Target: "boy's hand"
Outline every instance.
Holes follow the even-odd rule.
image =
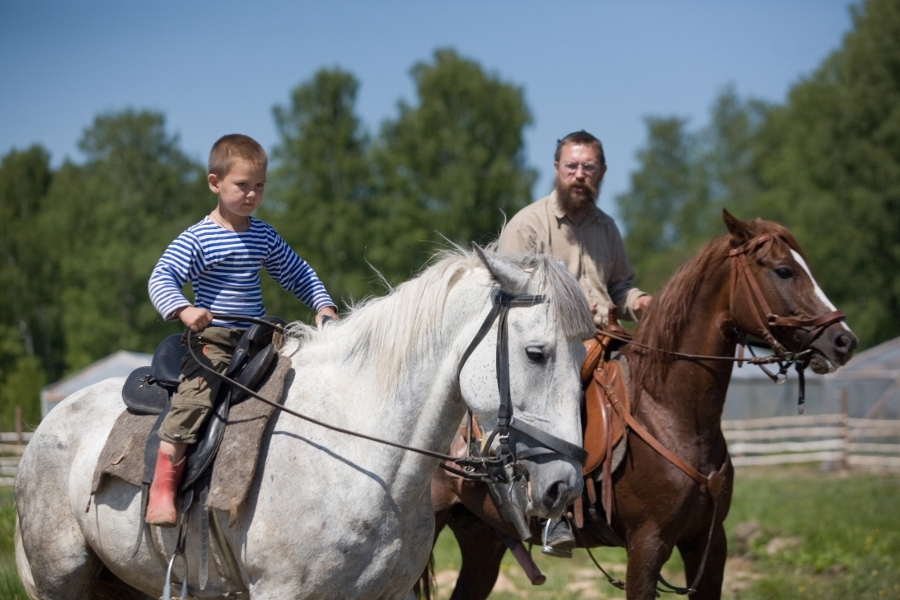
[[[327,306],[318,311],[315,318],[315,323],[317,326],[321,325],[324,317],[336,320],[340,320],[334,308],[335,307]]]
[[[192,332],[197,333],[209,326],[213,319],[213,315],[208,309],[189,306],[180,310],[177,314],[178,317],[186,327],[190,328]]]

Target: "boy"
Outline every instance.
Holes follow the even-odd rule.
[[[193,332],[192,341],[196,354],[218,372],[224,372],[246,324],[221,322],[213,319],[213,313],[261,318],[265,316],[258,270],[263,267],[284,288],[317,312],[315,319],[317,326],[324,317],[337,318],[336,307],[313,269],[291,250],[271,226],[250,216],[262,202],[266,178],[267,158],[265,151],[256,141],[246,135],[232,134],[220,138],[211,148],[207,177],[210,190],[218,197],[216,208],[203,220],[187,229],[170,244],[153,270],[149,282],[149,295],[154,306],[166,320],[178,319]],[[158,432],[161,441],[149,496],[146,523],[160,526],[175,526],[177,516],[174,499],[184,466],[184,455],[189,444],[196,442],[198,432],[208,417],[221,384],[219,377],[210,377],[189,355],[182,363],[181,382]],[[181,294],[182,286],[190,280],[196,301],[192,304]]]

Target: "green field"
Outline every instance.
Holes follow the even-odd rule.
[[[854,473],[843,475],[802,468],[760,469],[738,470],[734,500],[726,525],[729,538],[729,553],[723,597],[732,600],[843,599],[900,599],[900,475]],[[507,600],[526,598],[567,599],[623,598],[625,593],[613,588],[597,570],[584,550],[577,550],[573,560],[545,558],[536,548],[533,553],[549,581],[541,587],[531,586],[514,560],[508,554],[492,599]],[[0,598],[7,600],[26,599],[16,576],[13,549],[14,511],[11,488],[0,488]],[[434,553],[439,598],[449,597],[459,559],[454,540],[445,531]],[[596,549],[593,556],[613,575],[624,578],[625,554],[621,549]],[[668,563],[665,575],[672,584],[684,584],[677,556]]]
[[[729,541],[729,555],[722,598],[734,600],[857,599],[900,599],[900,475],[848,474],[823,473],[809,468],[739,469],[736,478],[734,500],[726,524]],[[491,600],[518,600],[522,598],[571,599],[625,598],[625,593],[611,586],[593,564],[585,550],[577,550],[571,560],[546,557],[535,547],[531,553],[548,580],[543,586],[532,586],[508,552]],[[435,550],[435,565],[439,599],[449,598],[460,557],[453,536],[445,529]],[[607,548],[592,550],[593,555],[611,575],[625,579],[625,550]],[[676,556],[666,566],[664,577],[674,585],[685,585],[680,559]],[[672,593],[660,597],[676,598]]]

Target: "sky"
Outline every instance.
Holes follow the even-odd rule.
[[[540,173],[533,192],[536,199],[551,191],[555,140],[582,128],[602,139],[609,166],[599,206],[615,214],[614,196],[628,191],[640,148],[646,142],[646,117],[681,117],[692,131],[707,125],[713,101],[730,85],[740,97],[785,103],[790,87],[812,75],[830,53],[839,48],[852,23],[849,0],[608,0],[555,2],[531,0],[380,1],[216,0],[134,2],[124,1],[0,0],[0,156],[38,143],[50,152],[54,168],[66,160],[83,161],[76,143],[98,114],[130,108],[163,112],[168,133],[178,136],[182,151],[204,165],[210,145],[223,134],[237,132],[251,135],[270,151],[279,143],[272,107],[288,104],[291,91],[323,68],[339,67],[352,73],[360,83],[356,110],[369,134],[376,135],[383,120],[396,118],[398,101],[417,104],[410,68],[419,61],[431,62],[436,48],[451,47],[503,81],[520,87],[535,122],[525,131],[526,161]]]

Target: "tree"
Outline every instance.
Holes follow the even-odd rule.
[[[374,154],[374,163],[377,174],[377,217],[368,230],[369,239],[373,241],[369,256],[391,281],[403,280],[420,267],[446,239],[466,245],[474,241],[484,243],[496,237],[506,215],[510,216],[530,201],[530,191],[537,174],[525,165],[523,130],[532,120],[520,88],[483,71],[476,62],[461,57],[450,48],[435,51],[432,63],[420,62],[413,66],[411,73],[416,85],[418,105],[412,106],[401,100],[398,118],[384,122]]]
[[[67,163],[56,174],[48,194],[43,219],[43,232],[57,243],[59,277],[57,282],[65,341],[65,362],[67,369],[77,369],[118,349],[149,351],[173,328],[166,326],[147,299],[147,279],[167,243],[204,213],[201,202],[212,197],[206,188],[204,172],[181,153],[177,146],[177,138],[166,135],[164,116],[155,112],[127,110],[98,116],[78,144],[88,159],[82,167]]]
[[[761,175],[767,188],[757,205],[793,229],[808,254],[822,287],[844,312],[864,348],[900,334],[900,5],[890,0],[870,0],[853,10],[854,29],[845,36],[842,47],[835,51],[813,75],[793,88],[787,104],[773,112],[762,134],[760,155]]]
[[[358,83],[351,74],[339,69],[322,69],[307,83],[300,85],[292,92],[290,106],[276,106],[273,111],[281,140],[273,152],[274,166],[270,178],[271,184],[260,214],[272,223],[284,238],[316,271],[335,301],[358,299],[369,293],[372,272],[366,261],[367,237],[363,234],[371,217],[371,179],[367,151],[369,145],[368,138],[354,112]],[[272,313],[295,318],[304,312],[287,294],[275,293],[277,285],[267,282],[267,306]]]
[[[0,421],[11,425],[15,405],[22,406],[25,420],[34,423],[40,418],[39,392],[46,379],[45,372],[58,370],[60,357],[52,351],[62,336],[52,317],[55,311],[51,273],[49,269],[54,246],[41,234],[39,226],[42,207],[52,179],[48,153],[38,145],[23,151],[13,151],[4,156],[0,165],[0,276],[0,391]]]
[[[706,241],[724,232],[721,217],[723,207],[738,215],[749,219],[753,200],[760,189],[756,158],[757,136],[769,109],[768,105],[756,100],[741,101],[729,86],[719,96],[711,108],[711,124],[695,132],[688,131],[686,121],[679,118],[647,118],[648,141],[638,154],[639,170],[632,174],[630,191],[616,198],[625,232],[625,245],[643,287],[655,290]]]

